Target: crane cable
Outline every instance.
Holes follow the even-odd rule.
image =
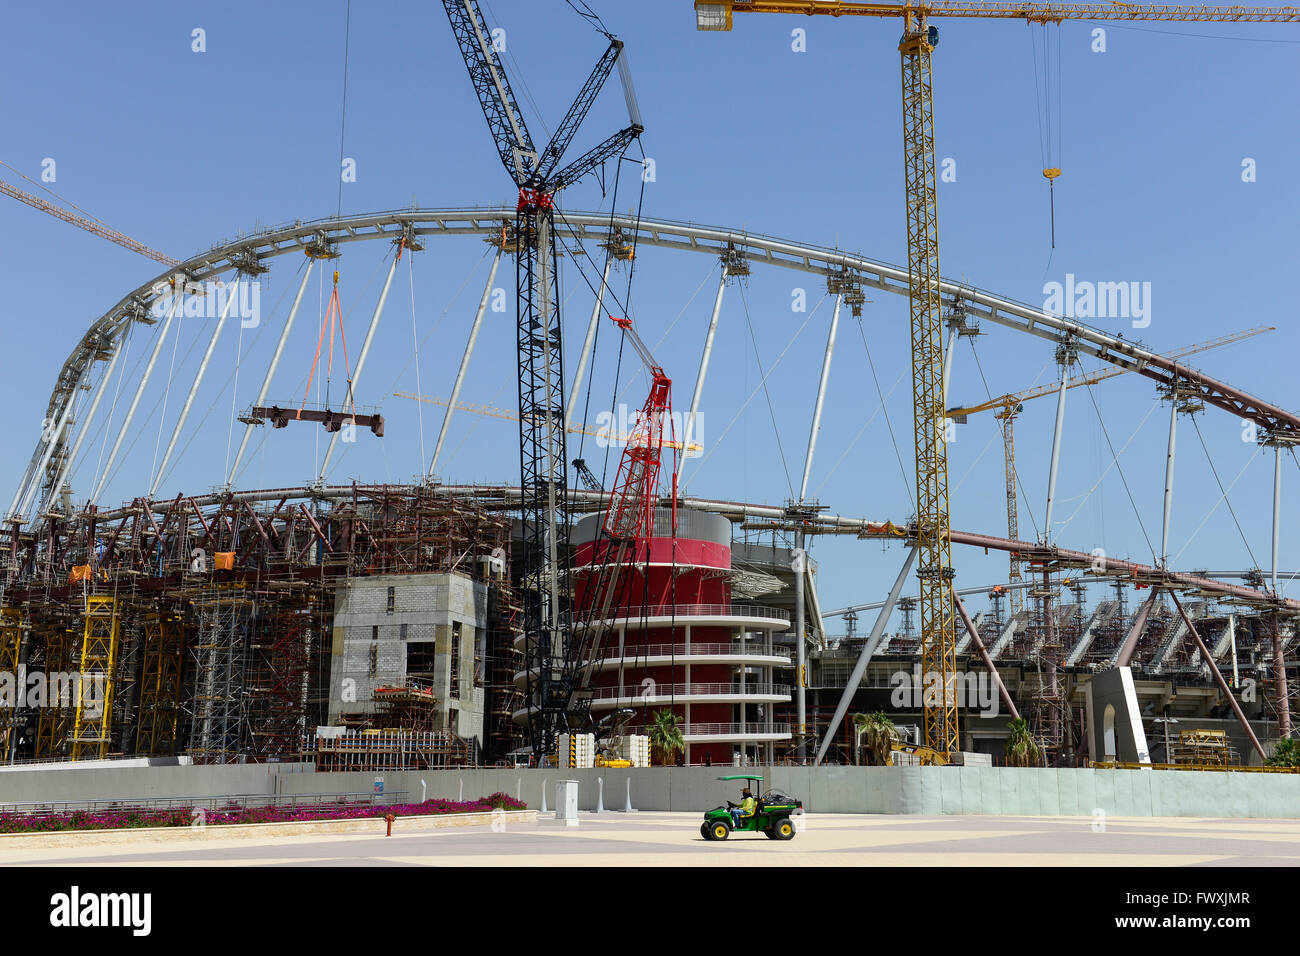
[[[1055,159],[1053,159],[1053,123],[1052,44],[1047,32],[1048,24],[1044,22],[1040,24],[1043,46],[1042,69],[1043,82],[1040,90],[1039,77],[1039,58],[1033,30],[1033,24],[1027,21],[1031,43],[1036,99],[1036,116],[1039,128],[1040,156],[1043,165],[1042,174],[1049,186],[1050,229],[1051,249],[1055,250],[1054,181],[1060,176],[1061,132],[1061,44],[1059,24],[1056,24],[1056,47],[1055,56],[1056,140]]]
[[[415,300],[413,262],[414,254],[408,260],[408,267],[411,307],[413,343],[416,385],[416,395],[422,395],[419,353],[419,343],[416,306]],[[419,474],[425,474],[425,452],[423,418],[423,402],[416,402],[418,431],[420,444],[420,469]]]

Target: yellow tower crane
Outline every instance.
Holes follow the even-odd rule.
[[[1023,409],[1023,402],[1058,393],[1061,387],[1058,382],[996,397],[977,405],[948,409],[947,417],[959,424],[964,424],[969,416],[983,411],[994,410],[994,417],[1002,423],[1006,482],[1008,538],[1019,540],[1017,485],[1014,445],[1014,421]],[[1173,360],[1226,346],[1277,329],[1260,326],[1184,347],[1165,353],[1164,357]],[[1067,389],[1094,384],[1130,371],[1124,368],[1113,367],[1071,377],[1063,386]],[[1014,554],[1010,554],[1009,584],[1021,582],[1020,559]],[[1008,592],[1013,615],[1021,609],[1023,598],[1022,590],[1014,588]]]
[[[79,215],[0,179],[0,193],[8,196],[93,234],[109,240],[121,246],[167,266],[179,265],[180,261],[151,248],[92,217]]]
[[[954,682],[956,674],[946,452],[944,440],[945,412],[942,387],[943,347],[940,304],[931,58],[939,33],[928,21],[936,17],[993,18],[1057,24],[1066,20],[1196,22],[1300,22],[1300,7],[1161,5],[1134,3],[976,3],[939,0],[929,3],[877,3],[842,0],[694,0],[698,30],[730,31],[735,13],[769,13],[902,19],[903,33],[898,46],[902,69],[903,125],[913,381],[917,508],[916,532],[923,672],[942,682],[942,700],[924,708],[924,745],[945,755],[959,750],[958,713]]]

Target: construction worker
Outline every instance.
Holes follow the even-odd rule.
[[[730,812],[733,819],[733,828],[738,828],[742,818],[752,816],[755,811],[755,801],[751,791],[747,786],[742,790],[742,801],[738,806],[731,808]]]

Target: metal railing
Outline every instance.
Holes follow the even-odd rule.
[[[789,723],[775,723],[770,725],[760,722],[748,722],[746,723],[694,723],[679,725],[684,737],[713,736],[733,735],[738,736],[753,736],[778,734],[789,735],[791,732]],[[629,728],[629,733],[647,734],[651,731],[648,727]]]
[[[700,696],[738,696],[742,697],[763,696],[791,696],[791,686],[763,683],[749,683],[742,687],[736,683],[713,683],[665,684],[652,683],[643,687],[626,687],[621,690],[617,687],[599,688],[594,691],[592,700],[629,699]]]
[[[783,622],[788,625],[791,621],[791,613],[782,609],[757,605],[719,604],[660,604],[626,609],[610,620],[636,622],[644,618],[731,617],[743,617]],[[560,620],[565,624],[573,624],[573,617],[566,613]]]
[[[714,656],[779,657],[787,661],[791,660],[792,652],[788,648],[770,647],[752,643],[698,643],[692,642],[688,648],[683,644],[660,644],[641,647],[625,647],[622,660],[631,661],[639,658],[658,657]],[[616,662],[619,658],[608,654],[604,660]]]

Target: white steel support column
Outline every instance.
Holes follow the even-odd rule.
[[[942,396],[943,406],[946,412],[948,406],[947,397],[955,347],[961,321],[951,324],[948,341],[945,349],[942,382]]]
[[[708,329],[695,384],[688,416],[683,428],[682,448],[683,452],[678,463],[678,479],[680,479],[686,460],[686,452],[694,436],[694,428],[710,359],[728,276],[725,264],[722,269],[711,318]]]
[[[46,446],[39,463],[31,478],[19,508],[20,515],[26,513],[39,490],[42,483],[42,477],[65,428],[75,402],[76,393],[89,370],[88,365],[82,372],[67,399],[57,422],[47,433]]]
[[[1043,529],[1043,540],[1045,544],[1051,541],[1051,525],[1059,463],[1064,420],[1066,385],[1070,362],[1061,360],[1055,425],[1049,470],[1045,523]]]
[[[916,558],[917,548],[909,545],[906,557],[887,599],[881,609],[850,677],[815,758],[814,765],[819,765],[828,750],[864,675],[898,599],[905,580]]]
[[[400,253],[394,257],[370,323],[356,366],[353,371],[349,397],[355,404],[355,394],[375,332],[384,308],[399,257]],[[318,476],[319,481],[324,479],[339,437],[340,432],[333,432],[331,439]]]
[[[836,337],[843,296],[839,294],[836,299],[826,346],[809,438],[805,464],[799,495],[800,503],[806,496],[822,413]]]
[[[454,413],[481,326],[492,291],[503,249],[499,246],[491,266],[489,274],[458,371],[445,415],[437,440],[428,471],[429,476],[436,474],[436,466],[449,429],[450,423]]]
[[[315,266],[315,259],[309,259],[304,275],[281,334],[257,398],[254,404],[261,407],[264,403],[294,322],[309,279]],[[227,486],[232,484],[244,454],[254,426],[246,423],[244,435],[227,477]]]
[[[584,378],[586,365],[590,357],[603,309],[603,297],[606,291],[608,280],[613,262],[613,255],[607,253],[601,281],[576,369],[570,394],[570,400],[566,405],[564,425],[567,431],[572,422],[573,414]]]
[[[1175,460],[1176,428],[1178,409],[1178,397],[1176,389],[1170,393],[1171,411],[1168,436],[1165,478],[1163,501],[1163,514],[1160,559],[1161,568],[1168,568],[1168,542],[1171,518],[1173,483]]]
[[[149,495],[153,496],[162,479],[188,417],[198,390],[204,378],[212,356],[231,309],[239,295],[233,294],[241,278],[237,272],[232,287],[232,293],[228,297],[219,319],[215,327],[195,378],[192,384],[165,453],[150,486]],[[101,485],[107,477],[107,468],[101,480]]]
[[[77,437],[70,452],[63,462],[52,489],[52,495],[58,495],[77,456],[95,418],[101,402],[108,389],[108,385],[115,371],[125,347],[125,339],[118,342],[111,360],[100,382],[90,408],[80,426]]]
[[[137,388],[104,467],[90,496],[90,502],[95,503],[108,477],[151,375],[175,315],[180,305],[182,294],[181,289],[174,289],[172,295],[172,303],[142,377]]]

